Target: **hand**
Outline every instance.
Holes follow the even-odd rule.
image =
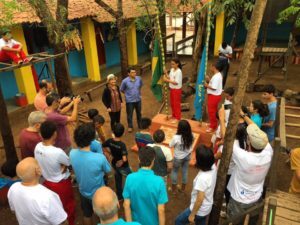
[[[208,83],[206,82],[205,81],[204,87],[207,88],[208,87]]]
[[[172,81],[173,86],[174,85],[178,85],[178,83],[174,81]]]
[[[111,112],[112,111],[111,108],[107,108],[107,112]]]
[[[74,104],[79,104],[81,101],[81,97],[79,96],[75,97],[73,100]]]
[[[166,68],[164,70],[164,74],[166,74],[167,76],[168,72]]]
[[[188,219],[190,223],[194,223],[195,219],[195,215],[190,214],[190,217],[189,215]]]
[[[61,97],[60,104],[61,105],[65,105],[66,103],[70,103],[72,101],[70,97],[63,97],[62,99]]]

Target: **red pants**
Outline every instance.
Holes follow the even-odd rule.
[[[217,116],[218,109],[218,105],[221,100],[221,95],[217,96],[210,94],[208,94],[207,105],[208,109],[208,113],[210,124],[210,128],[212,129],[216,129],[218,125]]]
[[[5,50],[1,50],[0,53],[0,61],[3,62],[12,61],[16,63],[17,63],[21,60],[22,60],[26,59],[26,55],[22,49],[19,53]],[[11,48],[17,49],[19,46],[20,45],[15,45]]]
[[[176,118],[178,120],[182,119],[181,118],[181,99],[182,89],[170,89],[170,103],[172,111],[172,117]]]
[[[69,178],[70,179],[63,180],[57,183],[52,182],[48,181],[46,181],[42,184],[46,187],[59,195],[60,198],[64,208],[68,216],[68,219],[69,225],[75,225],[75,200],[72,187],[71,179]]]

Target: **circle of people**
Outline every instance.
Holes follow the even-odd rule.
[[[10,208],[15,212],[19,225],[75,224],[75,200],[72,185],[78,185],[84,225],[93,224],[93,213],[97,214],[101,224],[166,225],[165,205],[168,201],[168,191],[172,196],[184,191],[188,182],[188,173],[194,139],[189,121],[181,119],[180,101],[181,97],[182,77],[181,65],[179,59],[172,59],[170,72],[165,71],[164,81],[169,83],[172,112],[172,120],[178,122],[177,131],[168,146],[164,145],[165,137],[164,131],[160,129],[150,134],[151,119],[141,117],[141,89],[143,85],[141,77],[136,75],[136,71],[132,68],[128,69],[128,77],[123,80],[121,86],[117,86],[117,77],[112,74],[107,76],[107,83],[103,93],[102,99],[110,118],[112,137],[107,139],[103,131],[104,119],[96,109],[88,109],[88,116],[91,122],[81,124],[74,131],[75,148],[71,148],[71,138],[66,124],[76,121],[81,98],[77,96],[60,98],[56,93],[49,93],[51,86],[48,82],[40,82],[40,89],[33,103],[38,111],[31,112],[28,118],[29,127],[22,130],[20,134],[20,144],[22,160],[18,163],[8,161],[2,168],[6,175],[19,178],[11,182],[8,197]],[[275,89],[273,85],[267,85],[263,93],[264,104],[259,100],[252,101],[249,110],[244,106],[241,111],[230,167],[227,176],[227,187],[225,191],[227,214],[231,218],[261,201],[262,197],[264,181],[270,166],[273,150],[270,143],[274,140],[274,128],[276,109]],[[190,204],[175,220],[176,225],[193,223],[205,225],[212,208],[218,161],[221,157],[225,132],[228,121],[234,93],[234,88],[227,88],[223,91],[223,67],[220,61],[211,66],[212,77],[205,84],[208,100],[207,104],[210,124],[206,132],[215,132],[212,139],[212,147],[200,145],[195,148],[197,175],[194,179]],[[121,93],[125,94],[128,132],[133,132],[133,113],[135,109],[139,131],[134,135],[138,149],[139,169],[135,173],[131,169],[126,145],[122,140],[126,128],[120,123],[122,98]],[[106,185],[113,168],[116,193]],[[125,220],[118,217],[118,211],[122,201],[125,213]],[[256,223],[259,214],[250,216],[251,225]],[[178,173],[181,168],[181,185],[178,184]],[[169,175],[171,179],[171,186],[168,190],[168,179]],[[229,64],[229,55],[223,54]],[[174,155],[170,149],[174,147]],[[126,176],[124,187],[123,180]],[[221,101],[223,94],[224,102]]]

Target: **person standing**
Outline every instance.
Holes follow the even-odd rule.
[[[147,118],[143,118],[142,117],[140,127],[141,125],[141,130],[135,134],[135,141],[139,150],[141,147],[145,147],[147,144],[151,144],[154,143],[152,136],[152,135],[150,132],[150,128],[152,123],[151,119]]]
[[[115,124],[113,131],[114,135],[114,138],[109,139],[103,143],[103,147],[109,148],[110,152],[112,156],[112,167],[114,168],[115,172],[115,182],[117,195],[119,200],[122,200],[123,198],[122,194],[123,190],[123,184],[122,180],[123,176],[126,177],[131,173],[131,170],[129,166],[128,159],[128,154],[127,149],[125,144],[121,139],[124,133],[124,127],[122,124],[118,123],[119,124]]]
[[[8,192],[8,197],[9,203],[11,210],[15,212],[19,225],[67,225],[67,215],[63,208],[62,204],[58,195],[52,191],[43,186],[39,182],[41,175],[41,170],[37,161],[33,157],[28,157],[19,162],[16,169],[17,174],[21,181],[13,184],[10,188]]]
[[[214,155],[211,149],[208,148],[201,144],[196,150],[196,167],[199,168],[199,171],[193,182],[193,188],[191,194],[191,202],[190,206],[186,209],[177,217],[175,221],[175,225],[186,225],[191,223],[195,223],[195,225],[205,225],[207,218],[211,211],[213,203],[213,195],[216,183],[217,173],[217,169],[213,162],[215,162]]]
[[[181,120],[179,122],[176,135],[174,136],[169,144],[170,148],[174,147],[174,152],[173,169],[171,173],[172,187],[172,194],[176,194],[177,185],[178,179],[178,171],[181,167],[182,171],[182,183],[180,191],[184,193],[186,185],[187,184],[189,163],[191,156],[193,141],[194,140],[190,124],[187,120]]]
[[[134,222],[126,222],[122,219],[119,219],[118,212],[120,208],[120,207],[117,196],[116,195],[109,187],[100,187],[95,193],[93,197],[93,208],[95,213],[96,213],[100,220],[101,224],[110,225],[141,225],[140,223]]]
[[[93,126],[90,122],[86,124],[83,124],[76,128],[74,134],[74,140],[79,149],[72,149],[70,153],[70,159],[76,178],[79,188],[81,204],[81,208],[83,212],[83,224],[88,225],[92,224],[93,209],[92,204],[92,198],[96,190],[100,187],[105,185],[104,179],[104,175],[110,172],[111,170],[109,163],[105,157],[104,154],[100,153],[91,152],[91,143],[95,138],[95,131]]]
[[[155,156],[155,150],[148,146],[145,147],[140,149],[138,153],[139,155],[140,169],[136,172],[132,173],[127,177],[123,193],[124,201],[124,206],[126,221],[130,222],[135,221],[140,223],[144,225],[166,225],[165,216],[165,205],[168,201],[166,186],[163,180],[160,176],[156,176],[153,171],[152,168],[154,164]]]
[[[207,84],[207,81],[204,86],[207,90],[207,104],[209,120],[210,124],[208,129],[205,131],[209,133],[212,132],[217,128],[218,124],[216,114],[218,110],[218,106],[220,101],[221,101],[222,95],[221,97],[222,91],[222,74],[219,72],[222,70],[222,66],[218,63],[215,63],[215,64],[211,66],[211,70],[214,75],[212,77]]]
[[[70,162],[69,158],[63,150],[59,148],[54,147],[55,140],[57,136],[57,128],[54,122],[49,121],[45,121],[41,126],[40,132],[43,139],[35,148],[35,158],[38,162],[41,168],[42,175],[45,180],[43,184],[46,187],[59,195],[65,211],[67,212],[69,225],[75,225],[75,200],[70,177],[70,173],[67,167],[70,166]]]
[[[67,152],[69,152],[71,145],[71,141],[69,132],[67,127],[67,123],[70,122],[75,122],[77,119],[78,109],[78,105],[81,101],[80,97],[77,97],[72,100],[73,110],[71,116],[61,115],[59,111],[60,101],[60,97],[55,93],[46,96],[46,102],[49,107],[48,106],[47,116],[47,120],[55,123],[57,127],[57,136],[56,141],[54,146],[62,149]]]
[[[223,76],[223,80],[222,84],[223,86],[223,90],[225,87],[227,78],[230,64],[230,59],[232,59],[232,55],[233,51],[231,46],[226,43],[228,42],[224,42],[220,45],[219,50],[219,62],[223,67],[222,71],[219,72],[221,72]]]
[[[273,154],[273,149],[269,143],[267,135],[254,124],[245,114],[241,113],[241,117],[246,119],[247,123],[248,123],[247,132],[249,142],[249,150],[240,148],[239,141],[235,139],[233,147],[232,160],[235,165],[227,187],[231,195],[227,208],[227,213],[230,218],[241,214],[250,208],[255,206],[262,201],[263,185],[269,169],[270,167]],[[259,217],[259,211],[255,211],[250,214],[249,225],[256,225]],[[241,225],[244,224],[244,218],[236,223]]]
[[[169,83],[170,93],[170,103],[172,110],[172,118],[178,120],[178,122],[181,118],[181,104],[182,84],[182,67],[180,62],[178,58],[175,58],[171,60],[171,67],[172,67],[169,74],[168,74],[166,69],[165,72],[164,80],[165,82]]]
[[[28,117],[28,121],[29,127],[22,130],[19,136],[19,142],[21,153],[21,158],[23,159],[27,157],[34,157],[34,150],[37,144],[42,141],[42,139],[39,133],[41,124],[46,120],[46,114],[40,111],[35,111],[30,113]]]
[[[268,116],[269,114],[269,110],[267,105],[262,103],[260,100],[253,100],[250,105],[249,110],[251,114],[251,119],[260,129],[262,126],[263,118]]]
[[[141,116],[142,103],[141,102],[141,89],[143,85],[143,81],[142,81],[141,77],[136,75],[136,70],[131,68],[130,67],[127,71],[128,73],[128,77],[123,80],[120,87],[120,91],[124,93],[125,94],[126,104],[126,108],[128,127],[128,131],[130,134],[133,130],[133,124],[132,119],[134,109],[136,112],[137,122],[138,124],[138,128],[140,128]]]
[[[48,106],[46,102],[46,97],[49,92],[49,90],[48,86],[49,86],[48,82],[40,82],[39,85],[39,90],[36,96],[35,95],[34,103],[35,109],[39,111],[43,111],[43,113]]]
[[[263,119],[262,130],[267,133],[269,140],[270,144],[275,138],[275,126],[277,107],[277,100],[275,96],[275,92],[276,90],[274,86],[275,85],[270,84],[265,86],[262,96],[263,102],[264,102],[268,105],[269,111],[269,115]]]
[[[22,44],[19,42],[15,41],[12,37],[10,30],[9,31],[8,29],[3,32],[2,33],[2,37],[0,40],[0,62],[12,61],[17,64],[27,63],[31,61],[34,58],[32,57],[27,57],[25,53],[22,48],[23,48]]]
[[[300,196],[300,148],[296,148],[291,151],[290,161],[291,159],[291,171],[292,169],[294,173],[293,176],[290,186],[289,191],[291,193],[296,194]]]
[[[109,74],[107,77],[107,83],[102,96],[102,101],[106,108],[111,120],[110,126],[111,124],[111,130],[113,130],[113,128],[116,123],[120,123],[122,97],[118,86],[116,82],[117,81],[117,77],[113,74]]]

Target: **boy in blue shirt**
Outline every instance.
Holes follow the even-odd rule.
[[[99,153],[92,152],[90,147],[91,143],[95,138],[95,132],[94,128],[91,123],[81,125],[75,130],[74,135],[74,139],[79,149],[72,149],[70,153],[70,159],[79,187],[80,196],[81,202],[81,207],[83,212],[84,220],[84,225],[92,224],[93,207],[92,206],[92,198],[96,190],[100,187],[105,186],[103,176],[111,171],[110,165],[103,154]]]
[[[139,154],[140,169],[136,172],[128,175],[126,180],[124,189],[123,193],[124,201],[124,207],[126,220],[129,222],[133,221],[137,221],[143,225],[165,225],[165,205],[168,201],[166,186],[162,177],[156,176],[152,170],[154,164],[155,154],[155,150],[151,147],[147,146],[140,149]]]
[[[277,106],[277,100],[275,96],[275,91],[276,91],[275,87],[271,84],[265,86],[264,91],[262,95],[263,101],[268,105],[269,111],[269,115],[263,119],[262,129],[267,135],[270,143],[274,140],[275,136],[275,125]]]

